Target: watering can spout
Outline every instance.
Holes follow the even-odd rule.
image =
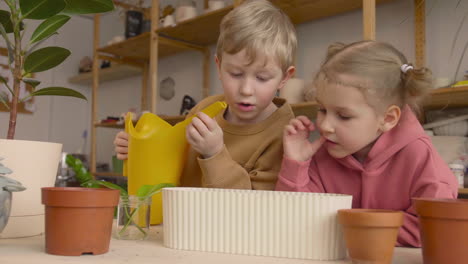
[[[193,117],[188,118],[174,126],[172,126],[158,116],[151,113],[144,113],[134,127],[130,114],[127,114],[125,121],[125,130],[129,137],[128,158],[124,163],[123,174],[128,177],[128,191],[130,195],[136,194],[138,188],[143,185],[153,185],[161,183],[171,183],[178,186],[186,159],[187,149],[188,146],[185,135],[185,128],[191,121]],[[160,193],[153,197],[153,202],[151,208],[151,224],[158,224],[162,222],[162,197]],[[218,101],[210,105],[201,111],[211,117],[215,116],[227,106],[225,102]]]

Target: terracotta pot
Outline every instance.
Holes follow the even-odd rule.
[[[467,263],[468,259],[468,252],[467,248],[468,242],[468,200],[460,199],[414,198],[413,200],[415,209],[419,215],[423,257],[425,264],[446,264],[444,263],[456,264]]]
[[[382,264],[391,263],[394,248],[400,226],[403,224],[403,213],[399,211],[372,209],[344,209],[338,211],[339,222],[343,227],[343,231],[345,240],[349,255],[353,263]]]
[[[42,188],[42,202],[45,206],[45,227],[46,253],[57,255],[76,256],[84,254],[102,254],[108,252],[111,233],[115,206],[117,206],[119,199],[119,191],[115,190],[100,188],[49,187],[51,188]]]

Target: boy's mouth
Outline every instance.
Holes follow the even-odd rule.
[[[237,103],[238,108],[243,111],[249,111],[253,110],[253,109],[255,105],[247,103],[241,102],[242,103]]]

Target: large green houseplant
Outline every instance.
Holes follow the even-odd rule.
[[[1,76],[0,81],[10,92],[12,96],[11,102],[7,102],[4,98],[0,97],[1,102],[10,110],[9,126],[7,135],[8,139],[14,139],[18,109],[18,103],[35,96],[53,95],[58,96],[68,96],[86,99],[80,92],[64,87],[48,87],[37,89],[41,81],[29,77],[33,73],[46,71],[55,67],[60,64],[70,55],[70,51],[64,48],[54,46],[38,48],[43,42],[55,34],[70,18],[69,14],[87,14],[107,12],[115,9],[112,0],[3,0],[10,10],[0,10],[0,32],[5,41],[6,48],[8,49],[9,65],[13,80],[13,87],[10,87],[5,79]],[[28,29],[28,20],[37,20],[42,21],[33,32],[29,39],[24,39],[24,33]],[[33,91],[24,98],[19,98],[21,82],[32,87]]]
[[[68,22],[71,14],[88,14],[112,11],[114,7],[112,0],[4,0],[0,8],[0,34],[4,40],[1,45],[8,50],[8,66],[11,73],[10,80],[14,81],[10,85],[4,77],[0,78],[0,85],[4,85],[11,94],[10,99],[0,98],[0,103],[8,109],[10,114],[7,139],[0,139],[0,156],[7,157],[5,165],[12,169],[12,178],[23,183],[27,190],[16,195],[8,224],[0,235],[0,238],[20,237],[36,235],[44,232],[44,208],[40,201],[42,187],[54,186],[58,165],[61,157],[62,145],[57,143],[21,140],[14,140],[19,103],[27,101],[30,97],[51,95],[56,96],[69,96],[86,99],[81,93],[65,87],[48,87],[40,88],[41,81],[32,77],[34,73],[46,71],[59,65],[70,55],[70,51],[64,48],[52,46],[43,47],[45,41],[55,34],[64,24]],[[31,89],[31,93],[20,99],[20,88],[26,85]],[[6,10],[1,10],[3,6]]]

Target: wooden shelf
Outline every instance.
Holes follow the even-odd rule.
[[[289,16],[291,20],[294,24],[298,24],[310,21],[332,16],[344,13],[355,10],[361,9],[363,5],[363,0],[317,0],[313,1],[295,0],[286,1],[282,0],[271,0],[274,4],[280,8]],[[394,1],[395,0],[376,0],[376,4]]]
[[[227,13],[233,9],[232,5],[224,8],[205,13],[191,19],[186,20],[173,26],[164,27],[157,30],[159,36],[158,56],[163,57],[172,55],[190,50],[197,49],[213,44],[217,41],[219,33],[219,26],[222,19]],[[273,0],[274,4],[284,10],[295,24],[302,23],[347,12],[362,9],[362,0],[317,0],[313,1],[295,0],[287,1],[277,0]],[[115,44],[99,48],[98,52],[136,60],[147,60],[149,57],[150,32],[146,32],[137,36]],[[376,0],[377,4],[394,1],[396,0]],[[178,45],[174,41],[186,44]]]
[[[137,67],[132,66],[123,64],[117,64],[113,63],[113,66],[108,68],[100,69],[99,81],[102,82],[116,80],[124,79],[126,78],[140,75],[142,73],[142,69]],[[84,73],[72,77],[67,80],[71,83],[86,85],[90,85],[93,79],[92,72]]]
[[[306,116],[310,119],[315,119],[317,114],[318,106],[316,102],[314,101],[312,102],[304,102],[295,104],[291,104],[292,109],[296,117],[297,116],[302,115]]]
[[[430,96],[425,103],[424,106],[425,109],[431,109],[453,107],[468,107],[468,86],[460,86],[458,87],[452,87],[442,88],[436,89],[432,91]]]
[[[167,122],[172,125],[174,125],[184,120],[185,118],[186,117],[181,115],[177,116],[171,116],[159,115],[159,117],[160,117]],[[124,128],[124,124],[106,123],[98,123],[94,124],[95,127],[114,128],[122,129]],[[135,124],[136,126],[136,121]]]
[[[459,194],[464,194],[464,195],[468,194],[468,188],[459,188],[458,191]]]
[[[227,13],[233,9],[233,6],[230,6],[210,12],[200,15],[191,19],[186,20],[172,27],[165,27],[158,30],[157,31],[159,35],[166,36],[175,39],[184,41],[195,44],[204,46],[212,44],[216,42],[218,38],[219,32],[220,23],[222,19]]]
[[[144,61],[148,60],[150,52],[150,32],[146,32],[134,37],[130,38],[118,43],[103,47],[99,48],[97,52],[113,55],[118,57]],[[202,49],[199,47],[186,43],[186,45],[174,43],[175,42],[163,37],[159,37],[158,55],[160,58],[191,50],[196,49]]]

